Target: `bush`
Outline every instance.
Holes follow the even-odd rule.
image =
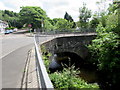
[[[102,72],[104,79],[105,77],[104,84],[107,84],[108,89],[109,88],[113,87],[112,88],[118,87],[120,86],[116,86],[120,83],[120,71],[119,73],[120,67],[120,57],[119,59],[120,53],[120,35],[119,31],[120,27],[119,25],[120,25],[118,18],[118,14],[115,14],[116,13],[107,16],[109,17],[106,20],[106,25],[105,27],[100,24],[98,25],[97,30],[96,30],[98,34],[96,39],[92,41],[92,45],[89,45],[89,48],[92,54],[91,62],[95,63],[98,67],[99,71],[101,71],[101,74]]]
[[[47,71],[49,74],[49,76],[53,84],[54,88],[59,88],[57,89],[62,88],[74,88],[72,89],[79,88],[90,88],[88,89],[90,90],[90,89],[93,90],[93,88],[97,88],[98,90],[99,87],[96,83],[92,84],[87,84],[87,82],[86,82],[79,77],[78,74],[81,72],[77,70],[76,71],[74,66],[73,66],[66,68],[65,67],[62,71],[53,73],[49,73],[49,66],[50,62],[49,58],[51,55],[51,54],[46,52],[46,50],[44,46],[42,46],[41,51],[42,49],[42,54],[45,66],[46,66],[47,70]]]
[[[64,68],[63,71],[59,72],[54,72],[56,73],[49,74],[51,80],[55,88],[98,88],[100,87],[96,84],[88,84],[83,80],[79,77],[76,75],[80,72],[76,70],[75,70],[73,66],[72,67],[67,69],[68,68]]]
[[[9,30],[11,30],[12,28],[12,30],[16,28],[14,27],[8,27],[4,29]]]

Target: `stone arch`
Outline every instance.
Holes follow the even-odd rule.
[[[68,64],[69,64],[69,61],[71,64],[75,64],[75,63],[80,65],[81,62],[81,65],[84,61],[82,57],[77,54],[73,52],[60,52],[56,53],[58,57],[57,61],[58,59],[58,62],[62,62]],[[77,64],[76,66],[78,66]],[[62,59],[62,57],[63,57],[63,58]]]
[[[57,69],[58,71],[63,69],[63,66],[68,67],[74,65],[76,69],[77,68],[79,68],[82,64],[83,66],[84,61],[80,56],[73,52],[57,52],[59,53],[55,53],[53,56],[53,58],[50,64],[49,69],[51,72],[55,72]]]

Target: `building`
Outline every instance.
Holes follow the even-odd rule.
[[[8,24],[6,21],[4,21],[0,20],[0,33],[4,33],[5,32],[5,28],[10,26]]]

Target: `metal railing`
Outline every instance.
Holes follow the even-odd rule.
[[[37,74],[38,78],[39,86],[40,89],[44,89],[47,90],[48,89],[53,90],[54,88],[50,79],[47,72],[46,68],[42,59],[42,54],[41,56],[40,49],[38,47],[37,38],[35,34],[34,38],[35,46],[35,52],[36,62],[37,70]]]
[[[36,33],[38,33],[42,35],[42,34],[45,35],[50,35],[63,34],[82,34],[87,33],[85,34],[90,33],[96,33],[96,29],[94,28],[81,28],[77,29],[68,29],[54,30],[48,30],[40,29],[36,29]]]

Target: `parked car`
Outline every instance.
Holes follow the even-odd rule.
[[[9,30],[5,30],[5,34],[9,34],[11,32]]]
[[[18,30],[16,27],[13,31],[14,31],[14,32]]]
[[[14,32],[12,31],[14,30],[9,30],[10,33]]]

